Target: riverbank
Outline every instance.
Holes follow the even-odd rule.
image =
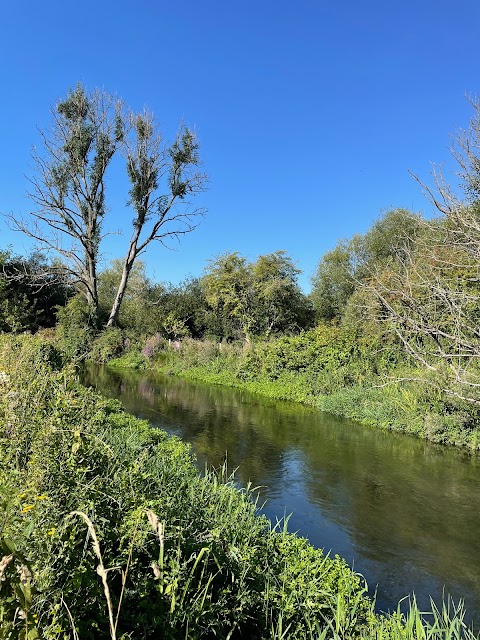
[[[413,623],[428,633],[431,626],[413,606],[407,616],[380,617],[375,614],[360,577],[351,571],[343,560],[327,558],[305,540],[274,527],[258,514],[247,492],[239,492],[221,472],[199,477],[186,444],[121,411],[120,405],[78,385],[70,368],[61,368],[62,355],[53,347],[27,336],[0,340],[1,395],[0,400],[0,484],[2,501],[0,611],[2,636],[9,639],[24,636],[50,639],[68,637],[120,638],[123,634],[133,638],[162,633],[166,638],[233,637],[270,638],[414,638]],[[460,609],[451,623],[437,615],[433,622],[438,630],[431,638],[475,638],[463,624]]]
[[[434,387],[424,371],[413,368],[393,345],[379,345],[377,340],[357,338],[333,327],[320,327],[299,336],[278,339],[246,346],[218,344],[206,341],[185,340],[177,350],[164,345],[149,357],[133,351],[108,362],[111,367],[146,367],[164,373],[213,384],[244,389],[274,399],[298,402],[357,422],[369,427],[406,433],[437,443],[462,447],[472,452],[480,450],[480,434],[478,408],[446,395]]]
[[[1,340],[0,353],[2,376],[0,478],[4,511],[0,542],[4,555],[0,593],[0,618],[3,637],[17,637],[27,625],[44,638],[70,637],[74,626],[80,637],[110,638],[107,610],[120,611],[115,636],[148,637],[157,633],[169,638],[194,637],[240,635],[253,638],[280,637],[287,627],[291,638],[317,637],[317,625],[332,624],[340,613],[345,632],[368,627],[372,607],[361,581],[340,558],[330,559],[293,534],[272,529],[266,519],[258,515],[248,492],[239,492],[221,470],[199,477],[188,446],[122,411],[118,402],[107,400],[75,383],[72,370],[59,368],[60,354],[52,347],[25,336],[18,340]]]

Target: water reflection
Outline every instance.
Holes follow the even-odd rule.
[[[268,499],[264,511],[273,520],[291,512],[290,529],[308,537],[313,544],[340,554],[363,573],[372,587],[378,584],[378,605],[383,609],[395,607],[398,600],[414,589],[422,607],[429,604],[428,595],[440,600],[444,588],[456,598],[464,597],[473,618],[480,623],[480,522],[479,461],[461,452],[436,446],[405,436],[375,431],[294,404],[272,401],[243,392],[142,373],[90,368],[85,373],[85,381],[97,387],[105,394],[119,398],[129,412],[144,418],[191,443],[201,469],[205,463],[220,467],[227,455],[230,468],[238,467],[237,478],[240,483],[261,486],[261,499]]]

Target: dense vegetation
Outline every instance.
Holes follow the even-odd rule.
[[[392,210],[379,219],[367,233],[342,242],[320,260],[309,297],[298,286],[298,270],[286,252],[267,254],[250,263],[237,253],[225,254],[209,262],[203,276],[174,286],[151,283],[141,262],[133,268],[119,318],[120,326],[100,331],[88,321],[92,318],[83,299],[61,283],[38,291],[1,277],[0,308],[5,310],[4,328],[33,329],[58,323],[54,332],[59,346],[72,359],[89,358],[100,363],[115,360],[117,365],[149,367],[230,386],[242,386],[273,397],[303,402],[372,426],[403,431],[440,443],[460,445],[475,450],[480,447],[477,351],[480,347],[475,328],[476,298],[474,264],[461,276],[458,247],[455,276],[438,260],[425,263],[425,252],[440,247],[448,221],[428,221],[405,210]],[[106,322],[114,299],[121,263],[117,261],[99,275],[99,317]],[[442,291],[438,272],[428,288],[420,278],[428,267],[436,271],[445,272]],[[48,307],[47,291],[54,302],[60,298],[64,306]],[[458,317],[441,301],[441,297],[458,307]],[[424,295],[413,299],[416,285]]]
[[[436,190],[425,187],[440,217],[429,219],[399,208],[386,213],[364,234],[345,239],[321,258],[308,296],[299,288],[296,263],[282,250],[249,261],[234,251],[211,259],[203,275],[175,286],[151,282],[137,257],[145,247],[139,237],[145,223],[156,219],[152,240],[184,231],[163,229],[168,203],[158,192],[158,139],[153,119],[147,114],[129,117],[133,138],[128,138],[122,113],[106,94],[87,95],[81,86],[57,107],[56,120],[68,138],[56,141],[62,161],[58,166],[38,164],[54,173],[37,177],[35,221],[72,226],[86,224],[88,233],[76,238],[85,249],[85,260],[76,271],[65,262],[47,260],[40,252],[23,259],[6,250],[0,253],[0,332],[8,334],[0,340],[0,638],[178,637],[447,638],[472,637],[461,623],[462,611],[454,611],[454,621],[435,612],[431,625],[423,620],[413,604],[408,616],[376,617],[362,582],[340,559],[330,559],[286,531],[272,530],[268,522],[255,514],[254,504],[220,473],[198,477],[188,447],[122,412],[119,406],[75,384],[72,365],[83,358],[119,366],[149,367],[305,403],[375,426],[403,431],[441,443],[480,449],[480,334],[477,321],[480,308],[480,106],[475,102],[470,129],[458,137],[454,156],[460,165],[460,196],[434,174]],[[104,172],[113,153],[126,144],[134,216],[133,239],[127,257],[97,272],[101,225],[104,214]],[[204,177],[192,171],[198,163],[197,143],[186,129],[166,152],[172,164],[166,184],[174,201],[199,190]],[[102,196],[91,201],[74,192],[80,176]],[[66,201],[82,201],[72,220],[61,216]],[[173,218],[191,229],[189,216]],[[108,130],[96,127],[100,115]],[[14,337],[25,330],[39,335]]]
[[[381,618],[375,614],[362,581],[340,558],[330,559],[299,538],[257,516],[248,489],[241,494],[222,470],[198,476],[188,446],[122,411],[117,402],[104,399],[75,383],[71,367],[62,368],[63,354],[44,340],[24,336],[0,340],[1,387],[0,406],[0,496],[3,514],[0,523],[0,638],[201,638],[365,638],[475,638],[462,621],[462,609],[434,613],[429,621],[422,618],[413,602],[408,614]]]

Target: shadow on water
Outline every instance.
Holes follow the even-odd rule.
[[[260,486],[261,500],[267,501],[263,512],[273,521],[291,513],[289,529],[309,538],[314,545],[339,554],[364,575],[373,591],[378,584],[377,603],[380,611],[395,608],[398,600],[414,590],[421,607],[429,607],[429,596],[440,602],[444,590],[457,600],[464,597],[471,619],[480,624],[480,460],[459,451],[434,445],[407,436],[371,430],[295,404],[270,400],[245,392],[151,374],[90,367],[84,373],[84,383],[95,387],[108,396],[120,399],[128,412],[143,418],[192,444],[200,468],[207,464],[219,467],[228,455],[229,469],[238,468],[236,476],[239,483]]]

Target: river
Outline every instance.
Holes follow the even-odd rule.
[[[227,459],[230,470],[237,468],[236,479],[241,486],[250,482],[259,489],[264,512],[273,522],[289,514],[289,530],[306,537],[315,545],[343,557],[366,578],[371,592],[377,590],[377,608],[384,611],[395,608],[399,600],[414,591],[421,607],[429,607],[429,596],[439,603],[444,592],[465,600],[470,619],[480,624],[480,459],[461,451],[424,442],[408,436],[369,429],[293,403],[274,401],[250,393],[149,373],[89,366],[83,374],[83,382],[95,387],[105,395],[119,399],[129,413],[143,418],[190,443],[202,470],[206,464],[218,467]]]

